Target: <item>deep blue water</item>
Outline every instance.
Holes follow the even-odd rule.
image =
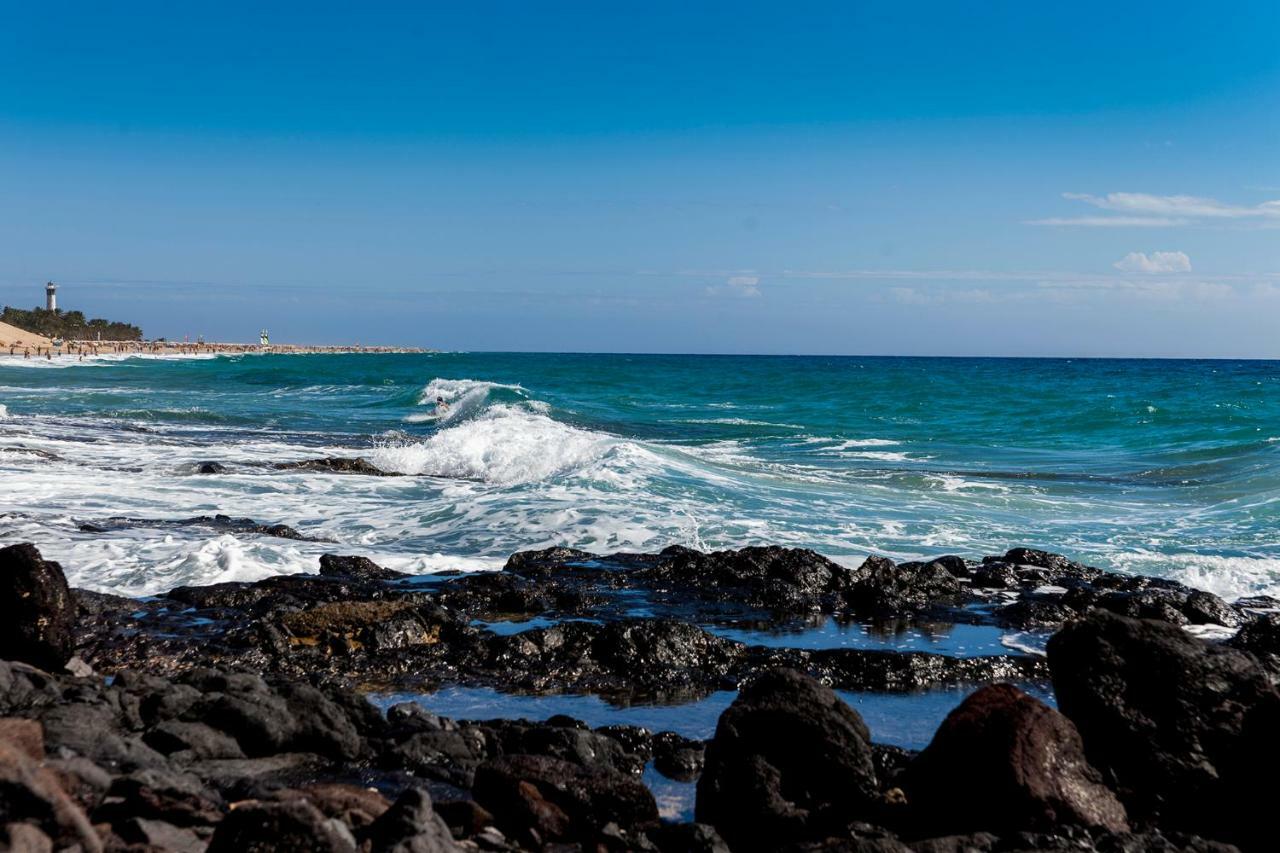
[[[1170,576],[1229,595],[1280,589],[1280,362],[477,354],[264,356],[46,364],[0,362],[0,470],[5,478],[0,540],[36,540],[65,563],[75,583],[126,592],[155,592],[173,585],[308,570],[326,546],[198,531],[78,533],[77,522],[113,514],[166,519],[217,511],[286,523],[409,571],[498,566],[510,551],[559,543],[596,550],[657,549],[675,542],[708,549],[762,542],[809,546],[849,564],[872,552],[902,558],[950,552],[974,557],[1022,544],[1051,548],[1092,564]],[[273,471],[268,463],[332,454],[361,455],[387,470],[425,477],[379,478]],[[231,467],[228,475],[196,476],[193,464],[210,458]],[[447,420],[432,419],[438,394],[453,404]]]

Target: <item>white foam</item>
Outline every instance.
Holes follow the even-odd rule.
[[[704,418],[682,419],[677,423],[716,425],[749,426],[774,427],[792,429],[805,429],[803,425],[755,420],[744,418],[733,417],[729,418]]]
[[[1034,634],[1023,632],[1016,632],[1004,635],[1000,639],[1001,644],[1008,648],[1041,657],[1047,656],[1046,647],[1048,635],[1042,634]]]
[[[375,448],[369,455],[370,462],[383,470],[405,474],[454,478],[507,486],[539,481],[580,468],[600,458],[619,443],[618,439],[565,425],[546,416],[508,405],[499,405],[486,410],[482,415],[442,430],[420,442],[390,442]]]
[[[468,379],[456,379],[434,378],[419,393],[418,405],[435,406],[438,399],[443,399],[449,406],[444,412],[434,411],[429,414],[411,414],[404,419],[408,422],[435,422],[443,424],[474,416],[482,410],[492,390],[503,389],[523,395],[528,392],[518,384],[507,384]]]
[[[6,405],[0,403],[0,419],[8,419],[10,416]]]
[[[1122,569],[1136,573],[1152,573],[1151,566],[1172,567],[1159,573],[1193,587],[1211,592],[1228,601],[1247,596],[1264,595],[1280,596],[1280,558],[1208,555],[1187,553],[1163,554],[1148,552],[1114,554],[1113,562]]]
[[[1213,624],[1202,624],[1198,625],[1187,625],[1183,627],[1186,632],[1205,640],[1219,642],[1232,638],[1238,633],[1239,629]]]

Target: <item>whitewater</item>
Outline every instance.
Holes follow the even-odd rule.
[[[186,585],[313,571],[322,552],[362,553],[389,567],[416,573],[496,569],[515,551],[561,544],[597,551],[653,551],[674,543],[705,549],[765,543],[809,547],[851,566],[873,553],[901,559],[951,553],[974,557],[1020,545],[1043,547],[1106,568],[1171,577],[1225,596],[1280,594],[1280,547],[1274,535],[1280,498],[1280,366],[1270,362],[1120,361],[467,354],[132,357],[0,364],[0,542],[31,541],[63,565],[73,585],[128,595],[146,595]],[[172,522],[219,514],[290,525],[313,542]],[[363,458],[391,477],[277,468],[279,463],[344,456]],[[221,474],[197,473],[209,461],[222,466]],[[444,415],[434,411],[437,396],[450,403]]]

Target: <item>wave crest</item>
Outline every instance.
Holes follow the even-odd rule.
[[[412,475],[422,475],[471,480],[506,486],[535,482],[582,468],[600,459],[621,443],[619,439],[570,426],[520,406],[499,404],[457,424],[440,430],[422,441],[383,443],[370,454],[370,461],[383,470]]]

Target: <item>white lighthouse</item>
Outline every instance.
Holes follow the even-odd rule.
[[[46,309],[52,313],[57,310],[57,296],[56,298],[57,285],[51,281],[46,284]]]

